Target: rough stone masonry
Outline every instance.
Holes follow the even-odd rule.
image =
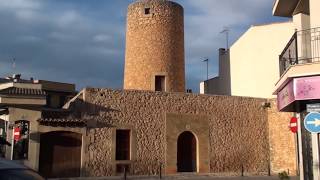
[[[84,89],[79,97],[72,102],[69,108],[74,108],[74,117],[85,119],[90,127],[84,139],[85,156],[83,158],[85,176],[102,176],[115,175],[117,164],[122,163],[128,164],[130,173],[136,175],[159,174],[159,165],[163,165],[164,171],[168,174],[177,173],[177,141],[178,135],[186,131],[192,132],[197,138],[197,164],[199,173],[236,174],[240,174],[242,167],[247,174],[267,174],[269,167],[272,173],[289,170],[294,175],[296,171],[296,165],[294,137],[287,129],[286,119],[290,118],[290,114],[278,113],[273,102],[271,109],[261,106],[269,100],[252,98],[173,93],[142,91],[129,91],[102,89]],[[115,161],[115,133],[117,129],[130,129],[131,135],[130,160],[125,162]]]

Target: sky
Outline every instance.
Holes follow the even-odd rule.
[[[116,89],[122,89],[125,54],[125,39],[127,6],[135,0],[0,0],[0,76],[5,77],[14,73],[21,73],[23,78],[28,79],[30,78],[64,82],[75,83],[78,90],[87,87],[98,87]],[[262,24],[287,20],[272,16],[272,10],[273,0],[174,0],[184,7],[185,17],[185,36],[186,88],[199,92],[199,83],[206,79],[206,64],[201,61],[205,58],[209,58],[209,76],[214,77],[218,75],[218,49],[226,46],[226,35],[219,33],[227,26],[230,30],[230,43],[234,42],[252,25]]]

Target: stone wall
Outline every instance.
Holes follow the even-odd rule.
[[[272,172],[277,173],[285,171],[292,175],[297,175],[297,163],[296,159],[297,155],[295,139],[296,134],[294,134],[289,130],[289,126],[290,118],[293,117],[293,113],[278,113],[277,110],[276,100],[274,99],[270,101],[272,107],[268,111],[269,132],[270,154],[271,166]]]
[[[176,3],[165,0],[141,0],[130,5],[128,9],[127,22],[126,45],[124,84],[124,89],[147,90],[155,90],[155,75],[164,76],[166,77],[165,87],[167,92],[185,92],[185,74],[184,51],[184,26],[183,7]],[[145,14],[145,8],[149,8],[150,14]]]
[[[88,140],[85,149],[89,152],[84,162],[86,175],[95,176],[103,176],[115,174],[115,152],[115,129],[127,128],[132,130],[131,174],[157,174],[160,163],[164,165],[166,172],[175,173],[167,166],[177,161],[167,152],[174,152],[176,146],[168,146],[166,137],[190,129],[201,127],[202,123],[208,123],[208,137],[200,136],[202,142],[208,143],[208,159],[200,159],[200,165],[204,168],[199,172],[206,172],[222,174],[240,174],[242,166],[245,172],[251,174],[267,174],[270,158],[274,168],[279,167],[292,170],[296,167],[293,163],[295,160],[293,143],[285,143],[293,140],[289,134],[282,135],[280,131],[274,129],[278,133],[271,136],[271,145],[274,149],[270,152],[269,134],[274,132],[268,130],[268,114],[272,113],[272,119],[279,125],[283,120],[281,115],[279,120],[274,109],[265,109],[260,105],[267,100],[259,99],[238,97],[216,96],[176,93],[160,93],[141,91],[117,91],[105,89],[86,89],[84,95],[84,110],[80,113],[89,121],[95,121],[97,125],[88,131]],[[166,128],[168,114],[171,118],[173,113],[177,115],[176,132],[171,131]],[[283,154],[279,148],[286,148],[292,156],[288,155],[286,161],[279,160]],[[185,123],[184,119],[188,119],[200,125],[189,124],[187,127],[178,123]],[[277,139],[273,138],[278,135],[282,137]],[[277,145],[274,140],[279,141]]]

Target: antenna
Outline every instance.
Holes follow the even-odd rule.
[[[220,32],[220,33],[224,34],[222,33],[226,34],[226,50],[230,49],[229,48],[229,35],[230,29],[227,27],[223,27],[223,31]]]
[[[207,80],[209,80],[208,68],[209,66],[209,58],[204,58],[206,59],[202,60],[202,62],[206,62],[207,76]]]
[[[16,61],[15,63],[16,59],[14,58],[13,57],[12,64],[12,68],[15,69],[16,67]]]

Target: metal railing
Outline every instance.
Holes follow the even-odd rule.
[[[296,31],[290,40],[281,54],[279,58],[280,75],[281,75],[292,65],[309,63],[320,62],[320,27],[316,27],[318,28],[314,28],[300,31]]]

